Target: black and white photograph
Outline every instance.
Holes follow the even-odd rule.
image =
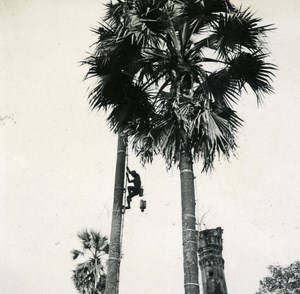
[[[297,153],[300,149],[300,59],[300,0],[294,0],[62,0],[0,0],[0,292],[6,294],[300,294],[300,161]]]

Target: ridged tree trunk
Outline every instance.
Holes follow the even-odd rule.
[[[191,162],[185,152],[181,152],[180,159],[180,170],[181,186],[182,220],[182,228],[183,250],[184,279],[185,294],[199,294],[198,260],[197,253],[197,239],[196,228],[195,205],[194,180],[194,176]]]
[[[119,289],[120,256],[121,254],[121,236],[123,217],[122,210],[123,200],[124,178],[125,174],[126,154],[127,142],[126,138],[123,134],[119,133],[118,138],[117,158],[116,165],[115,176],[114,195],[112,216],[111,231],[109,247],[108,267],[106,281],[106,287],[105,294],[117,294]]]

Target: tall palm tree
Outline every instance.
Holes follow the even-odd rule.
[[[259,25],[260,19],[255,17],[249,10],[236,9],[228,0],[119,0],[117,4],[108,6],[113,13],[108,17],[114,20],[117,14],[119,22],[113,29],[114,33],[108,42],[100,42],[102,49],[106,47],[104,57],[95,63],[101,70],[106,69],[110,73],[115,73],[114,66],[121,67],[121,75],[130,76],[130,81],[137,91],[143,94],[131,102],[137,106],[142,101],[152,111],[145,123],[141,124],[140,114],[145,112],[137,112],[134,120],[123,121],[122,131],[133,138],[135,149],[144,161],[152,161],[153,155],[160,154],[164,157],[168,166],[179,164],[181,183],[182,223],[185,294],[199,294],[197,251],[197,236],[195,228],[195,207],[193,162],[199,159],[203,162],[204,171],[211,169],[216,155],[223,155],[228,158],[236,146],[236,132],[242,122],[233,109],[233,105],[238,101],[244,89],[252,89],[260,102],[265,94],[272,93],[271,80],[275,67],[264,60],[270,55],[266,49],[264,37],[271,26]],[[113,107],[109,120],[114,129],[120,129],[120,118],[114,115],[129,109],[127,104],[119,104],[119,100],[114,96],[110,103]],[[92,95],[94,105],[105,107],[103,96]],[[126,43],[128,56],[124,59],[123,51],[118,47]],[[102,31],[108,28],[102,25]]]
[[[76,265],[76,268],[73,272],[72,279],[76,288],[80,294],[97,294],[104,293],[105,287],[106,272],[106,268],[105,264],[103,260],[108,252],[108,246],[107,239],[108,238],[93,230],[84,230],[78,234],[81,244],[82,249],[80,250],[75,249],[71,251],[73,260],[75,260],[80,257],[85,260],[85,261]]]
[[[89,99],[92,109],[103,109],[110,112],[107,120],[112,130],[118,134],[117,158],[116,162],[114,192],[110,241],[107,276],[106,281],[106,293],[114,294],[118,292],[121,251],[121,238],[123,218],[122,210],[125,168],[127,145],[127,136],[131,129],[135,131],[141,129],[145,130],[148,129],[152,108],[148,101],[148,95],[139,85],[139,81],[135,80],[134,77],[139,68],[136,64],[141,57],[140,53],[141,45],[131,42],[130,36],[121,38],[118,37],[119,27],[122,26],[123,3],[120,2],[116,4],[111,3],[107,4],[107,14],[103,22],[98,28],[94,30],[99,36],[96,46],[95,51],[84,63],[89,65],[89,69],[87,77],[97,77],[97,84],[90,94]]]

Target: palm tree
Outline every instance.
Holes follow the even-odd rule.
[[[168,166],[179,164],[181,184],[182,222],[185,294],[199,294],[197,250],[197,235],[195,225],[195,207],[193,163],[201,158],[204,171],[212,169],[215,156],[222,155],[228,158],[236,147],[236,133],[242,122],[232,107],[238,101],[244,89],[252,89],[260,103],[264,94],[272,93],[271,80],[275,67],[264,60],[269,56],[264,38],[267,31],[272,30],[271,26],[259,25],[260,19],[255,17],[249,10],[236,9],[228,0],[133,0],[123,1],[119,0],[117,4],[109,6],[112,20],[117,14],[119,23],[112,29],[102,25],[100,35],[107,36],[102,30],[114,31],[108,42],[99,42],[106,53],[95,63],[99,71],[106,69],[106,73],[115,74],[115,67],[122,69],[120,74],[130,78],[130,82],[141,95],[136,97],[131,103],[124,105],[115,96],[108,100],[113,107],[109,120],[114,129],[121,129],[128,136],[133,138],[133,144],[138,155],[145,161],[152,161],[153,155],[160,154],[164,157]],[[145,124],[139,115],[146,112],[137,111],[133,120],[122,120],[123,116],[118,117],[114,114],[129,110],[129,105],[139,105],[140,102],[147,106],[151,114]],[[91,101],[99,107],[106,107],[102,90],[101,97],[94,95]],[[123,60],[124,52],[119,48],[127,45],[128,56]],[[134,97],[123,93],[123,97]]]
[[[134,79],[134,76],[139,69],[136,65],[137,60],[141,58],[140,52],[141,46],[131,42],[130,36],[118,39],[118,29],[122,23],[123,3],[111,4],[107,4],[107,14],[99,28],[94,30],[99,36],[94,53],[83,62],[89,65],[88,78],[93,77],[97,77],[97,84],[91,92],[89,96],[90,105],[92,109],[103,109],[110,112],[107,119],[111,129],[118,134],[117,158],[116,162],[114,192],[110,241],[106,288],[106,293],[118,293],[121,250],[121,238],[123,218],[122,210],[125,168],[127,145],[127,136],[131,129],[136,131],[140,129],[147,130],[149,124],[152,108],[148,101],[148,95],[145,91],[139,87],[139,82]]]
[[[72,279],[74,283],[75,287],[79,293],[84,294],[97,294],[104,293],[105,287],[106,271],[106,267],[103,261],[108,252],[108,247],[107,238],[99,233],[101,232],[96,232],[93,230],[84,230],[78,234],[83,249],[79,250],[75,249],[71,251],[73,260],[75,260],[80,257],[86,260],[85,261],[76,265],[76,268],[73,272]]]

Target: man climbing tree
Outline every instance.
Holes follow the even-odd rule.
[[[127,166],[127,171],[126,173],[127,179],[129,183],[133,183],[133,186],[128,186],[128,193],[129,195],[127,197],[127,205],[126,209],[130,209],[131,208],[130,204],[132,200],[133,197],[140,194],[141,192],[141,180],[139,175],[135,170],[131,171]],[[131,180],[130,181],[129,174],[134,178]]]

